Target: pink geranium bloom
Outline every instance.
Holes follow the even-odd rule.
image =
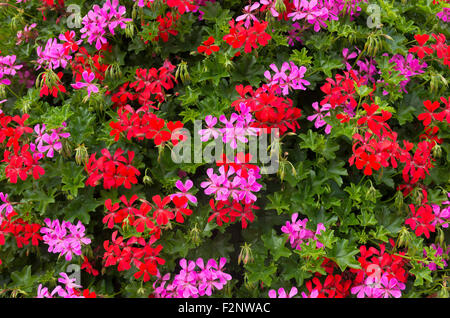
[[[258,8],[259,8],[260,4],[257,2],[254,3],[254,4],[250,6],[250,5],[245,6],[243,12],[245,13],[244,14],[239,16],[236,18],[236,22],[242,21],[245,20],[244,24],[245,28],[249,28],[251,24],[251,21],[257,21],[258,23],[258,20],[252,12]]]
[[[293,298],[296,294],[297,296],[298,291],[296,287],[292,287],[288,295],[283,288],[279,288],[278,291],[278,297],[277,296],[277,291],[273,289],[269,291],[268,295],[271,298]]]
[[[322,118],[329,116],[330,116],[330,114],[329,110],[331,109],[331,105],[329,104],[324,104],[320,109],[318,102],[314,102],[312,105],[316,112],[315,114],[307,117],[307,118],[310,122],[315,120],[314,126],[315,124],[315,128],[319,128],[325,125],[326,125],[325,132],[328,135],[331,131],[332,126],[326,123],[326,121]],[[324,114],[327,110],[328,112]]]
[[[82,78],[83,78],[85,82],[76,82],[75,84],[71,84],[72,87],[76,89],[80,89],[82,88],[87,87],[88,96],[89,98],[91,93],[98,93],[99,91],[98,87],[94,84],[92,84],[95,78],[95,73],[91,72],[85,71],[82,74]]]

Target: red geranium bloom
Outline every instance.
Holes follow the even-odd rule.
[[[424,34],[422,35],[418,34],[414,36],[419,45],[413,47],[409,49],[409,52],[413,53],[417,52],[418,58],[423,59],[427,53],[427,55],[428,55],[433,53],[433,49],[425,46],[424,45],[428,40],[429,39],[429,35],[428,34]]]
[[[207,53],[205,54],[210,55],[213,53],[211,52],[216,52],[220,50],[219,46],[213,44],[215,40],[211,35],[207,40],[202,43],[204,44],[198,47],[198,52],[201,53]]]

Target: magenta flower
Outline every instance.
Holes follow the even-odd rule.
[[[212,136],[216,140],[219,135],[219,131],[213,127],[217,124],[217,118],[210,115],[206,116],[205,121],[207,125],[207,129],[203,129],[198,132],[202,137],[199,139],[203,142],[204,142],[208,141],[211,137]]]
[[[38,151],[43,154],[47,151],[47,157],[52,158],[53,158],[54,154],[54,151],[58,151],[62,149],[62,144],[59,140],[59,136],[55,133],[53,133],[50,135],[46,133],[42,136],[42,141],[37,147]],[[44,146],[42,142],[48,143]]]
[[[215,259],[210,259],[205,266],[204,260],[202,258],[198,258],[195,262],[190,260],[182,259],[180,263],[181,270],[174,278],[172,282],[169,282],[170,274],[166,274],[162,278],[158,270],[157,277],[157,281],[153,284],[154,292],[156,298],[197,298],[200,296],[211,296],[215,290],[221,290],[223,287],[232,277],[228,274],[223,272],[222,270],[226,262],[226,258],[221,258],[219,267]],[[156,286],[158,282],[160,286]]]
[[[278,291],[278,297],[277,296],[277,291],[273,289],[268,292],[269,297],[272,298],[292,298],[296,295],[297,295],[298,291],[296,287],[292,287],[288,295],[283,288],[279,288]]]
[[[0,199],[3,203],[4,204],[0,205],[0,221],[2,218],[2,212],[5,211],[4,214],[4,215],[7,219],[8,217],[14,210],[11,204],[7,199],[8,198],[8,194],[1,192],[0,193]]]
[[[400,298],[402,294],[401,291],[405,289],[405,284],[401,283],[397,279],[393,277],[390,279],[388,278],[388,274],[384,273],[380,280],[380,285],[378,288],[374,289],[373,294],[374,298],[389,298],[393,297],[396,298]]]
[[[133,20],[122,17],[126,14],[126,9],[123,5],[118,7],[119,3],[118,0],[112,0],[114,1],[107,0],[101,9],[98,5],[94,5],[91,11],[83,18],[82,23],[84,26],[80,31],[82,34],[81,39],[87,38],[88,43],[93,44],[95,40],[95,46],[97,50],[101,49],[103,44],[107,43],[105,36],[107,34],[106,27],[113,36],[116,27],[120,27],[121,29],[125,29],[127,21],[128,22]]]
[[[353,67],[349,64],[349,60],[352,59],[356,58],[359,55],[355,52],[349,53],[349,49],[348,48],[344,48],[342,52],[342,54],[344,58],[344,64],[346,65],[347,71],[351,70],[352,68]]]
[[[82,74],[82,78],[83,78],[85,82],[76,82],[75,84],[71,84],[72,87],[76,89],[80,89],[86,87],[87,87],[88,97],[90,97],[91,92],[96,93],[100,92],[99,91],[98,87],[94,84],[92,84],[95,78],[95,73],[93,72],[84,71]]]
[[[281,231],[289,235],[289,240],[292,247],[298,250],[301,250],[301,245],[304,241],[308,246],[311,240],[316,241],[316,248],[322,248],[323,244],[318,241],[317,235],[319,235],[326,230],[325,226],[321,223],[318,224],[315,232],[306,228],[308,220],[307,218],[303,219],[304,220],[298,219],[298,213],[294,213],[291,218],[291,222],[287,221],[285,225],[281,227]]]
[[[443,10],[442,11],[437,13],[436,16],[440,19],[445,22],[450,22],[450,8],[443,8]]]
[[[76,226],[69,222],[64,221],[60,224],[59,220],[51,220],[47,218],[44,221],[47,226],[40,229],[40,233],[44,234],[43,239],[45,244],[49,245],[48,251],[54,253],[60,253],[60,256],[65,255],[66,262],[72,260],[72,254],[81,255],[81,249],[82,245],[87,245],[91,243],[90,239],[85,237],[85,228],[80,220]]]
[[[317,129],[325,125],[326,125],[325,132],[328,135],[331,131],[332,126],[326,123],[326,121],[322,118],[329,116],[330,116],[330,114],[329,110],[331,109],[331,105],[329,104],[324,104],[320,109],[318,102],[314,102],[312,105],[316,112],[315,114],[307,117],[307,120],[312,121],[316,120],[315,121],[314,125]],[[323,114],[324,111],[328,111],[327,113]]]
[[[306,90],[305,85],[310,85],[309,81],[303,79],[305,73],[307,69],[304,66],[298,67],[292,62],[284,62],[280,70],[279,71],[275,64],[271,64],[270,67],[275,73],[273,77],[269,71],[265,71],[264,75],[269,82],[269,86],[274,85],[279,85],[278,93],[282,93],[284,95],[288,95],[290,89],[297,90]],[[285,73],[289,70],[289,74]]]
[[[260,4],[257,2],[254,3],[254,4],[250,6],[250,5],[245,6],[243,12],[245,13],[244,14],[239,16],[236,18],[236,22],[242,21],[245,20],[244,24],[245,28],[249,28],[251,24],[251,21],[257,21],[258,23],[258,19],[251,13],[255,10],[259,8]]]
[[[40,46],[37,47],[37,53],[38,57],[37,61],[38,65],[37,69],[40,69],[42,67],[46,68],[47,67],[54,70],[60,67],[64,68],[68,65],[68,60],[72,59],[72,56],[68,55],[64,46],[56,41],[57,39],[50,38],[47,42],[45,47],[43,48]]]
[[[170,196],[171,198],[176,197],[185,197],[191,202],[194,204],[198,203],[197,202],[197,198],[193,195],[188,193],[188,191],[192,188],[193,184],[193,183],[190,179],[186,180],[185,184],[180,180],[176,180],[175,186],[182,192],[178,192]],[[187,207],[188,203],[187,202],[185,207]]]
[[[264,8],[269,10],[273,17],[278,17],[279,15],[279,14],[275,7],[276,5],[276,1],[278,0],[260,0],[260,4],[264,7],[260,9],[263,10],[263,8]]]

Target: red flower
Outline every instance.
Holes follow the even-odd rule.
[[[85,269],[87,273],[92,274],[94,276],[98,276],[99,273],[98,270],[94,269],[92,265],[89,261],[87,257],[85,256],[84,255],[84,260],[82,266],[81,264],[81,269]],[[94,294],[95,296],[95,293]]]
[[[427,239],[430,237],[430,231],[435,233],[435,226],[430,223],[435,219],[435,215],[433,214],[431,206],[427,205],[420,206],[416,212],[414,205],[410,204],[409,206],[412,213],[412,217],[407,219],[404,223],[408,225],[415,231],[416,236],[421,236],[423,233]]]
[[[418,120],[423,121],[423,125],[426,126],[430,125],[433,119],[435,120],[442,121],[444,118],[445,114],[441,112],[437,114],[433,112],[440,107],[440,105],[439,101],[435,101],[432,104],[430,100],[427,100],[423,102],[423,103],[425,107],[428,112],[422,113],[418,115]]]
[[[170,221],[168,220],[172,220],[175,216],[171,210],[165,207],[171,200],[169,196],[165,197],[162,201],[160,195],[156,195],[152,197],[152,199],[157,208],[155,209],[153,213],[153,217],[156,218],[156,222],[160,225],[165,225]]]
[[[419,45],[413,47],[409,49],[409,52],[413,53],[417,52],[418,58],[423,59],[426,53],[428,55],[433,53],[433,49],[425,46],[424,45],[428,40],[430,35],[426,34],[420,35],[418,34],[413,37],[415,38]]]
[[[213,53],[211,52],[216,52],[220,50],[219,46],[213,44],[215,40],[214,39],[211,35],[207,40],[202,43],[204,44],[198,47],[198,52],[201,53],[207,53],[205,54],[210,55]]]

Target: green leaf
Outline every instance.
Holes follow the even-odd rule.
[[[359,253],[358,247],[354,246],[348,246],[350,242],[346,239],[337,240],[337,244],[327,253],[327,257],[335,261],[339,267],[343,272],[347,267],[356,268],[360,268],[360,263],[353,256]]]
[[[274,229],[272,229],[271,234],[267,233],[267,234],[261,236],[262,241],[264,242],[264,246],[268,249],[269,249],[274,258],[275,262],[276,261],[281,257],[288,257],[292,254],[290,250],[284,246],[286,242],[285,238],[277,235]]]
[[[433,282],[433,280],[431,276],[431,271],[428,267],[423,265],[416,262],[411,262],[413,268],[409,270],[410,273],[415,276],[414,286],[421,286],[424,284],[424,280],[425,280],[429,282]]]
[[[271,286],[273,277],[277,271],[277,266],[272,263],[268,265],[264,265],[264,261],[260,262],[256,262],[256,259],[254,263],[248,263],[245,267],[249,274],[247,275],[249,283],[257,283],[261,281],[267,287]]]
[[[307,55],[308,53],[307,49],[304,46],[301,51],[299,51],[295,49],[292,52],[292,53],[289,58],[292,61],[298,66],[305,66],[311,64],[313,58]]]
[[[62,183],[64,184],[62,188],[63,191],[68,191],[72,197],[76,197],[78,194],[78,189],[85,187],[84,182],[85,177],[83,174],[83,167],[78,166],[73,162],[69,162],[62,171]]]
[[[90,189],[87,193],[83,193],[78,196],[67,205],[63,212],[65,216],[67,221],[72,222],[76,219],[80,220],[81,222],[85,224],[89,223],[90,219],[89,213],[94,211],[99,206],[103,204],[103,202],[94,198],[93,197],[93,191]]]
[[[290,211],[290,206],[285,198],[282,193],[276,192],[272,195],[270,195],[266,198],[268,198],[270,202],[266,205],[266,209],[268,210],[272,209],[277,211],[279,215],[280,214],[284,212],[282,211]]]
[[[40,215],[42,215],[46,212],[48,205],[55,202],[54,195],[55,194],[57,190],[56,188],[52,188],[49,192],[48,194],[41,189],[26,190],[23,195],[23,200],[22,198],[21,202],[38,202],[38,206],[35,210],[39,211]]]

